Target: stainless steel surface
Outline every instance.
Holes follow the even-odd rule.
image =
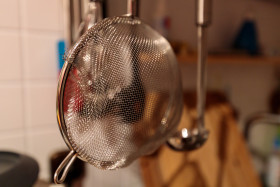
[[[204,34],[204,25],[200,25],[198,29],[199,48],[198,95],[198,110],[197,129],[188,130],[184,129],[176,133],[177,128],[182,112],[182,86],[175,54],[167,40],[135,16],[137,12],[137,0],[128,0],[128,11],[127,15],[102,20],[93,27],[76,43],[68,54],[64,68],[60,77],[58,92],[57,112],[60,129],[67,145],[71,150],[70,155],[77,157],[101,169],[115,169],[127,166],[140,156],[152,153],[163,143],[169,139],[168,143],[176,150],[192,150],[201,146],[207,140],[208,131],[204,129],[205,77],[205,62],[207,54],[206,45],[206,38]],[[70,159],[69,155],[59,169]],[[62,182],[63,178],[57,182]]]
[[[61,132],[69,148],[77,153],[77,157],[101,169],[115,169],[127,166],[138,157],[151,153],[175,133],[182,111],[182,90],[179,70],[175,55],[167,40],[139,19],[133,16],[121,16],[102,20],[93,27],[76,43],[68,54],[65,65],[61,74],[58,89],[57,115]]]
[[[102,4],[100,1],[96,0],[88,3],[88,9],[83,22],[80,24],[78,33],[78,37],[82,36],[85,32],[98,22],[102,20],[103,19]]]
[[[68,137],[66,142],[70,142],[71,146],[81,157],[97,167],[105,169],[113,169],[127,165],[139,156],[152,152],[170,136],[176,129],[182,109],[182,92],[176,58],[168,42],[157,33],[138,19],[129,17],[118,17],[110,19],[106,19],[98,23],[87,32],[69,53],[66,61],[71,67],[66,79],[65,86],[59,85],[65,90],[59,90],[59,120],[62,133]]]
[[[210,5],[208,0],[198,0],[197,10],[198,14],[197,26],[198,48],[198,60],[197,83],[197,110],[196,129],[182,129],[181,132],[177,132],[172,138],[167,141],[167,144],[173,149],[179,151],[193,150],[201,147],[208,139],[209,131],[205,129],[204,121],[205,105],[206,81],[206,72],[207,50],[207,35],[206,31],[207,27],[210,22],[210,15],[204,13],[210,11],[210,7],[206,7]]]
[[[83,22],[82,21],[87,19],[90,13],[93,17],[89,18],[90,20],[99,19],[100,12],[100,10],[102,15],[102,10],[98,5],[102,6],[102,0],[94,0],[96,1],[90,0],[63,0],[63,5],[65,14],[64,17],[64,23],[66,26],[65,30],[66,32],[65,34],[67,39],[67,43],[69,48],[79,39],[81,31],[81,26],[79,25]],[[99,15],[97,16],[94,17],[94,15]],[[84,28],[83,33],[85,30]]]
[[[138,14],[138,9],[137,4],[138,6],[138,0],[128,0],[127,7],[127,14],[131,16],[137,16]]]
[[[68,4],[68,15],[69,23],[68,27],[70,28],[66,29],[69,31],[68,37],[68,43],[69,47],[72,46],[77,39],[77,35],[79,28],[80,24],[82,21],[83,12],[82,11],[82,4],[80,0],[66,0]]]
[[[72,165],[75,160],[77,156],[77,154],[73,150],[69,152],[69,153],[57,169],[54,175],[54,181],[56,184],[60,184],[63,183],[66,178],[66,177],[71,165]],[[61,171],[63,171],[61,177],[59,178]]]
[[[212,0],[196,0],[196,24],[199,26],[206,26],[211,24],[212,8]]]
[[[198,26],[198,63],[197,82],[197,127],[199,131],[204,130],[204,115],[205,111],[206,83],[206,71],[207,51],[207,37],[206,28],[201,26]]]
[[[202,130],[198,131],[198,129],[190,130],[189,130],[185,128],[180,131],[179,131],[172,137],[168,140],[168,144],[171,149],[178,151],[189,151],[194,150],[199,148],[207,141],[209,134],[210,133],[206,130]]]
[[[69,61],[66,61],[60,73],[60,76],[58,82],[57,96],[56,105],[56,109],[57,119],[60,131],[63,138],[65,142],[70,149],[73,149],[68,139],[67,133],[65,125],[61,125],[64,123],[63,107],[63,100],[62,100],[64,92],[66,79],[70,70],[71,66],[71,64],[69,64]]]
[[[61,108],[63,100],[60,98],[63,98],[64,91],[66,79],[70,70],[71,66],[71,64],[69,64],[69,61],[66,61],[60,73],[60,75],[58,83],[57,97],[57,101],[56,105],[57,107],[57,120],[60,128],[59,128],[62,135],[68,147],[72,150],[73,150],[72,146],[67,137],[65,126],[61,126],[61,125],[64,121],[64,116],[59,114],[63,114],[63,108]],[[89,29],[98,22],[102,20],[102,9],[101,0],[89,0],[87,1],[85,0],[82,2],[87,3],[88,8],[88,12],[86,14],[85,20],[80,25],[80,31],[77,33],[79,37],[81,36]],[[74,51],[77,46],[78,45],[74,45],[72,51],[73,49]],[[74,12],[71,13],[74,14]]]

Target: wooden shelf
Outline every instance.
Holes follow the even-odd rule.
[[[257,64],[265,64],[280,65],[280,56],[273,57],[263,56],[259,56],[239,55],[222,55],[218,54],[220,55],[209,55],[208,57],[208,61],[206,61],[210,64],[252,64],[250,65]],[[197,57],[194,55],[190,56],[177,56],[177,59],[179,63],[184,64],[192,64],[197,62]]]

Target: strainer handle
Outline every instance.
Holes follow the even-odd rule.
[[[73,150],[69,152],[69,153],[62,162],[57,169],[54,175],[54,182],[57,184],[59,184],[63,183],[70,168],[70,167],[73,163],[77,157],[77,153]],[[60,174],[63,169],[65,170],[63,172],[61,178],[59,178],[59,176]]]
[[[139,0],[127,0],[127,14],[129,15],[138,17],[139,15]]]

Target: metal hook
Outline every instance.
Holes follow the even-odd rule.
[[[59,166],[56,171],[54,175],[54,181],[56,184],[60,184],[63,183],[70,168],[70,167],[73,163],[77,157],[77,155],[75,151],[73,149],[65,158]],[[63,169],[64,169],[64,170],[62,174],[61,178],[59,178],[59,175]]]
[[[139,15],[139,9],[138,11],[139,5],[139,0],[128,0],[127,5],[127,14],[133,17],[138,17]]]

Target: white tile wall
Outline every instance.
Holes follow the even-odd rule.
[[[16,30],[8,30],[10,29],[5,30],[1,29],[3,30],[0,30],[0,53],[1,61],[0,76],[0,80],[20,80],[21,76],[21,69],[20,56],[21,58],[20,49],[20,41],[19,32]],[[1,24],[1,19],[0,22]]]
[[[21,153],[25,153],[26,152],[25,145],[25,141],[24,132],[21,130],[5,131],[4,133],[1,129],[0,134],[0,151],[9,151]]]
[[[55,103],[57,80],[58,74],[56,48],[57,41],[62,38],[63,29],[62,20],[62,0],[0,0],[0,69],[0,150],[9,150],[28,154],[36,159],[40,165],[40,178],[49,179],[49,156],[57,150],[67,148],[60,134],[56,120],[56,112]]]
[[[63,29],[62,20],[62,1],[60,0],[21,0],[22,2],[22,20],[23,28],[28,29],[34,29],[52,31],[60,31]]]
[[[26,103],[25,106],[25,113],[26,117],[25,124],[32,127],[39,126],[53,126],[57,123],[56,116],[56,91],[57,85],[56,80],[52,81],[34,81],[30,83],[28,83],[24,86],[25,96],[24,98]]]
[[[7,1],[3,0],[0,0],[0,27],[17,28],[19,27],[19,5],[18,0],[11,0]]]
[[[51,33],[45,32],[36,32],[30,31],[22,35],[23,55],[24,74],[24,78],[29,80],[56,79],[58,76],[56,44],[58,40],[62,38],[60,33],[54,32],[56,33],[50,32]]]
[[[23,128],[23,107],[22,90],[21,86],[17,83],[4,83],[0,84],[0,120],[0,131],[2,130],[6,130],[19,129]]]

